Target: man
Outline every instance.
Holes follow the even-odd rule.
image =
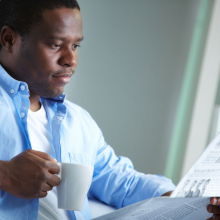
[[[191,180],[187,180],[187,182],[186,180],[182,188],[178,194],[177,193],[177,197],[185,197],[185,196],[187,193],[186,188],[188,185],[190,181]]]
[[[199,195],[201,198],[203,196],[206,190],[206,188],[211,180],[212,179],[207,179],[209,180],[206,180],[202,186],[202,189],[200,194]]]
[[[187,193],[186,193],[185,197],[192,197],[193,195],[193,189],[197,182],[198,181],[193,181],[190,186]]]
[[[205,180],[206,179],[201,179],[203,180],[200,180],[196,186],[196,188],[192,196],[195,197],[201,197],[202,195],[201,196],[201,191],[200,187],[203,183]]]
[[[78,64],[77,50],[83,38],[82,27],[82,20],[78,3],[74,0],[0,0],[0,27],[1,31],[0,70],[0,124],[1,128],[0,137],[0,219],[32,220],[38,218],[39,198],[45,202],[55,213],[61,219],[91,219],[87,197],[82,212],[58,210],[56,202],[56,187],[61,181],[56,175],[59,171],[59,167],[53,157],[58,161],[86,164],[94,166],[93,180],[88,194],[90,198],[98,199],[110,205],[120,208],[148,198],[170,194],[174,187],[171,181],[161,176],[151,175],[145,175],[134,170],[132,164],[129,159],[116,156],[113,150],[105,141],[99,128],[88,113],[78,106],[65,100],[65,95],[63,94],[64,86],[68,83]]]

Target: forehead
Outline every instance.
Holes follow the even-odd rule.
[[[79,10],[77,9],[61,8],[57,9],[51,10],[45,10],[42,14],[42,21],[38,24],[32,27],[31,31],[29,32],[34,32],[35,36],[51,36],[56,35],[60,36],[65,37],[65,35],[78,38],[82,38],[82,18]]]

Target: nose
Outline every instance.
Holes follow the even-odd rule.
[[[77,51],[78,50],[66,49],[65,49],[62,54],[58,62],[59,62],[59,65],[69,67],[73,67],[77,65],[78,56]]]

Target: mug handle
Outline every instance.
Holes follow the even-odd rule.
[[[60,172],[56,175],[61,179],[61,176],[62,164],[58,162],[57,164],[60,168]]]

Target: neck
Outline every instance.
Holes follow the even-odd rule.
[[[41,104],[39,100],[40,98],[40,96],[30,91],[30,98],[29,96],[30,104],[30,110],[34,112],[39,110],[41,108]]]
[[[30,110],[34,112],[39,110],[41,106],[41,104],[39,100],[40,98],[40,96],[30,91],[30,98],[29,96],[30,104]],[[9,65],[7,65],[7,61],[6,63],[8,57],[4,56],[5,54],[2,53],[2,49],[0,52],[0,64],[6,71],[9,75],[15,79],[22,81],[16,77],[15,76],[13,73],[14,72],[11,68],[13,66],[12,64],[10,68],[7,68]],[[9,58],[8,60],[10,60]]]

